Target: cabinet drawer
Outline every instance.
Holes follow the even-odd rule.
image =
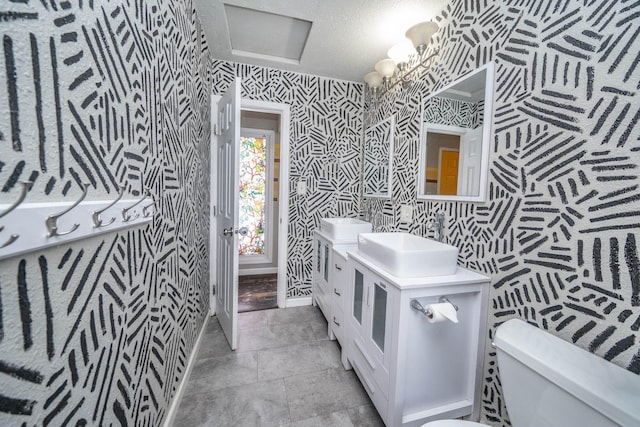
[[[367,346],[364,345],[360,338],[356,336],[352,342],[352,352],[354,359],[358,360],[359,365],[363,371],[363,375],[368,376],[369,380],[377,385],[384,398],[388,400],[389,384],[389,373],[381,361],[374,357],[369,350]]]
[[[334,250],[332,265],[333,267],[332,284],[333,299],[342,307],[344,303],[343,302],[345,298],[345,292],[347,288],[347,281],[346,260],[339,255]]]
[[[388,398],[374,379],[369,365],[357,348],[354,348],[352,352],[350,361],[353,368],[370,398],[383,421],[387,424],[388,402]]]
[[[344,345],[344,334],[345,326],[343,323],[344,316],[342,310],[338,309],[334,306],[332,308],[332,317],[330,321],[330,327],[341,345]]]

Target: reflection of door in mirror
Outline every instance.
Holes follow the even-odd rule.
[[[482,126],[477,128],[468,130],[465,134],[460,136],[460,170],[457,189],[457,192],[450,194],[469,195],[478,195],[480,187],[480,166],[482,138]]]
[[[438,194],[445,195],[456,195],[458,186],[459,160],[459,151],[457,150],[445,148],[440,148],[439,159]]]
[[[424,194],[437,195],[447,194],[450,195],[455,195],[457,191],[459,168],[458,152],[460,151],[460,135],[451,133],[427,132],[426,149],[426,161],[424,179]],[[448,152],[445,156],[448,164],[447,171],[443,172],[441,153],[444,151]],[[443,175],[448,176],[447,183],[443,184]],[[455,165],[452,162],[454,156],[451,152],[455,152]]]
[[[478,195],[480,187],[480,172],[482,148],[482,127],[472,128],[464,128],[453,126],[426,124],[432,129],[427,131],[427,136],[425,144],[426,161],[424,171],[424,195]],[[443,151],[448,151],[443,156]]]
[[[489,63],[423,99],[421,116],[420,159],[420,174],[418,178],[418,198],[430,200],[451,200],[481,202],[486,200],[489,152],[490,148],[489,143],[493,93],[493,63]],[[455,149],[459,151],[457,176],[452,166],[449,172],[442,172],[438,163],[440,147]],[[442,178],[443,173],[450,178]]]

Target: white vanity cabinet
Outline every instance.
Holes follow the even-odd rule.
[[[397,291],[386,281],[364,265],[350,260],[349,265],[349,271],[352,276],[352,283],[348,290],[348,299],[347,334],[346,345],[343,345],[343,353],[346,352],[346,358],[357,373],[368,394],[378,410],[382,418],[386,420],[386,415],[388,403],[390,372],[392,349],[392,331],[396,328],[393,324],[393,313],[394,301],[397,296]]]
[[[469,416],[478,419],[479,402],[486,330],[485,322],[490,278],[458,267],[455,274],[444,276],[402,278],[389,274],[355,251],[349,251],[347,270],[349,282],[345,315],[346,333],[343,348],[347,360],[353,367],[379,413],[387,426],[419,426],[431,420]],[[411,308],[411,300],[416,299],[424,306],[439,302],[439,297],[445,297],[458,307],[458,323],[451,322],[429,323],[424,314]]]
[[[313,249],[314,247],[314,268],[312,276],[312,283],[313,303],[319,306],[328,322],[331,315],[330,307],[331,305],[330,280],[330,271],[331,253],[332,245],[329,239],[316,230],[314,234]]]
[[[331,320],[328,319],[329,327],[336,339],[343,345],[344,343],[344,332],[345,328],[344,321],[344,309],[346,298],[347,282],[348,278],[347,273],[347,259],[346,248],[343,246],[335,246],[331,252],[331,268],[332,272],[331,281]],[[350,248],[353,246],[346,246]]]
[[[345,297],[348,278],[346,274],[347,256],[347,250],[357,249],[357,242],[353,240],[348,241],[331,239],[320,230],[315,230],[313,244],[314,252],[314,267],[312,277],[312,285],[313,301],[315,305],[319,306],[328,323],[328,334],[331,339],[336,339],[344,346],[344,311]]]

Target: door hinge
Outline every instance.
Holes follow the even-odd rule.
[[[217,210],[216,205],[212,205],[212,215],[215,216],[217,215]]]
[[[216,294],[216,285],[214,284],[212,284],[211,294],[214,295]]]

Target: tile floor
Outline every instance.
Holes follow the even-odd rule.
[[[239,347],[235,352],[231,351],[216,319],[209,319],[192,373],[188,382],[173,426],[293,426],[300,427],[329,426],[384,426],[353,371],[345,371],[340,361],[340,350],[336,341],[330,341],[327,336],[327,324],[317,307],[300,307],[239,313]]]

